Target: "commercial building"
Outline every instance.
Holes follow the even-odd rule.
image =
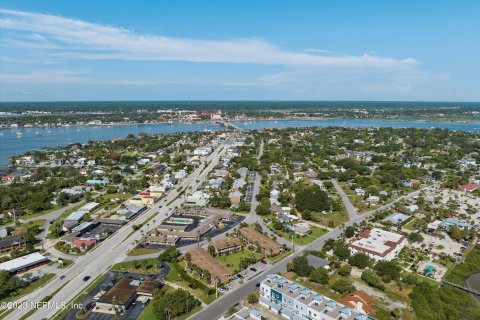
[[[225,238],[223,239],[222,239],[212,243],[212,245],[215,249],[216,254],[218,255],[227,254],[241,250],[242,246],[242,243],[240,239],[236,238]]]
[[[156,289],[161,287],[161,283],[157,281],[142,281],[140,285],[136,288],[136,291],[139,296],[145,296],[150,298],[153,297],[153,294]]]
[[[260,283],[260,303],[271,311],[287,319],[298,320],[358,320],[375,320],[366,314],[302,286],[283,277],[275,274],[268,274],[265,279]]]
[[[78,236],[80,236],[95,228],[96,226],[96,224],[91,222],[84,222],[72,229],[72,231],[77,233]]]
[[[210,195],[202,192],[200,191],[195,191],[194,193],[188,196],[185,202],[187,205],[191,205],[201,207],[205,207],[210,197]]]
[[[11,273],[22,273],[28,271],[32,269],[40,266],[49,262],[49,259],[45,257],[39,253],[35,252],[15,259],[13,259],[3,263],[0,263],[0,270],[5,270]]]
[[[117,213],[120,219],[125,220],[131,220],[147,209],[148,208],[144,205],[138,204],[129,204],[124,207],[118,210]]]
[[[268,255],[272,255],[282,253],[283,249],[282,245],[273,240],[252,228],[253,227],[244,227],[239,230],[242,239],[250,245],[256,247],[254,248],[260,247],[264,254]]]
[[[198,267],[199,269],[208,271],[211,276],[211,285],[215,284],[215,279],[218,279],[220,283],[225,284],[230,282],[231,274],[229,270],[222,264],[206,251],[201,248],[195,248],[188,251],[191,257],[191,261],[190,263]]]
[[[19,237],[10,237],[12,238],[7,238],[0,240],[0,254],[5,254],[10,252],[14,250],[22,250],[26,247],[26,242],[23,238]]]
[[[90,202],[86,204],[85,205],[78,209],[78,211],[82,211],[91,212],[95,210],[100,204],[95,202]]]
[[[75,239],[71,244],[72,247],[76,247],[83,251],[87,251],[88,250],[95,245],[96,241],[97,240],[91,239]]]
[[[72,213],[67,217],[64,220],[65,223],[74,222],[78,223],[88,212],[86,211],[76,211]]]
[[[407,242],[405,236],[375,228],[370,230],[365,230],[358,235],[360,236],[349,244],[350,251],[354,254],[360,252],[376,260],[391,260],[395,258]]]
[[[120,308],[120,312],[126,310],[135,300],[137,296],[137,292],[136,291],[137,287],[132,284],[130,279],[122,278],[109,290],[97,301],[96,306],[100,308],[95,312],[104,312],[109,313],[116,308]]]
[[[193,154],[195,155],[202,156],[206,156],[212,153],[213,149],[212,147],[199,147],[195,149],[194,150]]]

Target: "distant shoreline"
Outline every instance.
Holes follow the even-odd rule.
[[[352,120],[377,121],[420,122],[448,123],[463,124],[480,124],[480,120],[460,120],[435,118],[431,119],[417,118],[370,118],[336,117],[332,118],[320,117],[294,117],[274,118],[271,117],[267,118],[250,118],[239,120],[222,120],[229,122],[256,121],[327,121]],[[50,126],[28,126],[6,127],[0,127],[0,130],[5,129],[50,129],[54,128],[77,127],[119,126],[127,126],[136,125],[140,126],[157,125],[168,125],[183,124],[187,125],[194,124],[213,124],[217,122],[210,120],[205,120],[203,121],[189,121],[160,122],[143,123],[139,122],[120,122],[91,124],[70,124]]]

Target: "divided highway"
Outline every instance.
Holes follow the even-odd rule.
[[[180,205],[184,200],[179,191],[180,186],[183,190],[189,187],[193,190],[202,182],[217,163],[226,150],[226,146],[230,144],[234,137],[229,137],[215,149],[213,153],[208,156],[204,163],[210,163],[203,171],[201,166],[191,174],[176,188],[167,194],[167,196],[130,223],[102,242],[96,248],[75,260],[75,264],[58,276],[65,276],[64,280],[55,279],[33,292],[21,298],[16,302],[26,302],[25,308],[19,308],[8,315],[5,319],[17,320],[26,315],[31,309],[31,302],[40,302],[48,296],[53,295],[48,302],[49,306],[38,308],[29,319],[50,319],[60,310],[61,306],[68,303],[84,290],[96,277],[108,271],[111,266],[126,259],[128,251],[133,248],[136,241],[142,239],[141,231],[147,231],[148,226],[144,226],[140,229],[132,233],[131,224],[143,224],[151,217],[155,216],[158,223],[167,217],[175,207]],[[92,278],[88,281],[82,281],[87,276]],[[165,205],[171,201],[174,201],[169,205]]]

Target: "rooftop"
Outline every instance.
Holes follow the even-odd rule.
[[[391,232],[375,228],[371,230],[365,230],[360,233],[360,238],[351,242],[350,246],[358,250],[369,252],[376,255],[381,256],[386,256],[390,252],[395,249],[398,244],[402,242],[406,238],[402,235]]]
[[[281,245],[275,241],[257,231],[251,227],[244,227],[239,230],[242,235],[249,241],[251,242],[255,242],[260,246],[265,249],[271,249],[281,247]]]
[[[44,256],[37,252],[36,252],[14,259],[10,260],[6,262],[0,264],[0,270],[5,270],[11,272],[15,272],[23,269],[28,267],[36,265],[40,263],[49,261],[48,258],[44,257]]]

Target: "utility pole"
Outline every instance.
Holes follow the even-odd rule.
[[[292,233],[291,238],[292,252],[296,251],[295,250],[293,240],[294,235]]]

